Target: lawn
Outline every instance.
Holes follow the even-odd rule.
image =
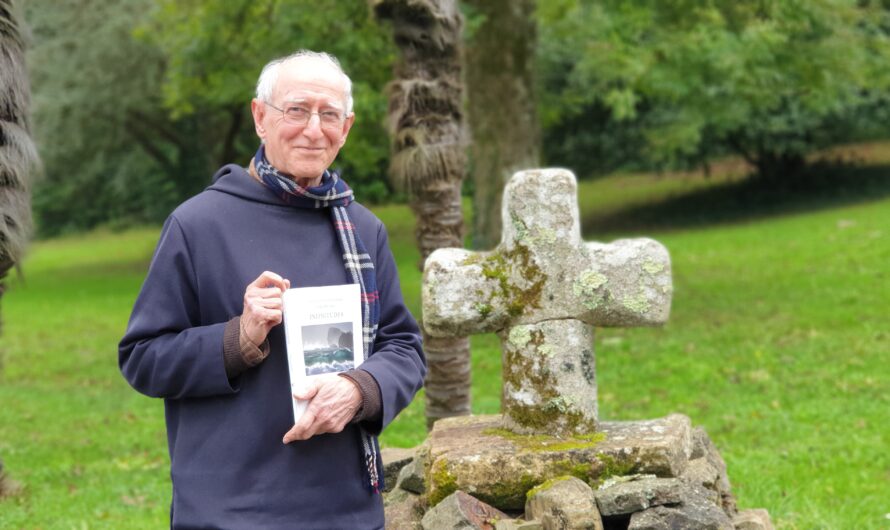
[[[672,254],[675,290],[670,323],[660,329],[598,329],[596,343],[601,416],[606,419],[646,419],[681,411],[706,428],[724,455],[740,506],[769,508],[778,529],[890,528],[890,329],[887,324],[890,300],[890,187],[872,175],[869,186],[849,185],[853,191],[807,194],[794,198],[734,193],[749,202],[726,202],[727,191],[739,180],[682,176],[622,175],[582,184],[580,194],[586,238],[607,240],[626,235],[649,235],[663,242]],[[35,243],[24,265],[24,277],[13,276],[3,301],[4,333],[0,341],[5,357],[0,383],[0,453],[9,475],[23,486],[18,495],[0,500],[0,528],[158,528],[167,525],[170,491],[162,402],[138,395],[117,372],[116,347],[147,266],[159,230],[153,227],[119,232],[104,231]],[[389,228],[407,300],[413,311],[419,309],[419,283],[412,217],[403,205],[374,208]],[[473,408],[476,413],[495,413],[499,406],[500,355],[496,338],[488,335],[473,338]],[[420,395],[382,437],[387,446],[412,446],[424,437],[423,399]]]

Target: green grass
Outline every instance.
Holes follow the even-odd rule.
[[[790,214],[780,214],[783,205],[725,204],[706,194],[734,184],[692,175],[673,179],[636,175],[583,183],[580,191],[586,238],[607,240],[629,234],[646,234],[661,240],[672,254],[675,289],[671,320],[663,329],[598,329],[596,342],[601,416],[606,419],[645,419],[682,411],[708,430],[724,457],[741,507],[767,507],[778,528],[888,528],[890,508],[890,325],[890,193],[880,186],[859,194],[823,194],[794,199]],[[167,524],[170,489],[162,402],[141,396],[127,386],[117,369],[116,348],[158,236],[156,227],[119,233],[103,232],[35,243],[24,265],[25,279],[13,277],[3,301],[5,366],[0,377],[0,453],[9,475],[24,486],[21,494],[0,501],[0,528],[159,528]],[[403,205],[374,209],[388,226],[409,307],[419,309],[419,284],[412,215]],[[496,336],[473,337],[473,411],[491,414],[499,409],[500,357]],[[382,436],[385,445],[412,446],[425,436],[421,395]],[[644,210],[671,212],[671,217],[634,217]],[[730,212],[717,223],[703,221],[720,209]],[[677,205],[704,204],[702,211],[677,211]],[[705,194],[695,203],[682,202],[692,193]]]

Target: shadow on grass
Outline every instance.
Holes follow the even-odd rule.
[[[589,214],[582,219],[582,233],[595,238],[597,234],[610,233],[628,234],[653,231],[667,231],[726,223],[751,221],[774,216],[820,210],[881,199],[890,195],[890,164],[864,166],[828,165],[813,167],[805,176],[795,180],[776,183],[749,178],[734,182],[725,183],[702,189],[601,215]]]

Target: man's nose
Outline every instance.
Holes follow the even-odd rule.
[[[318,138],[324,135],[321,126],[321,122],[319,113],[312,113],[303,129],[303,134],[311,138]]]

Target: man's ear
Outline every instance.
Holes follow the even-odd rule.
[[[346,141],[350,130],[355,120],[355,114],[351,113],[344,122],[342,136],[340,140],[340,146],[342,148]]]
[[[266,110],[265,105],[262,101],[255,98],[251,100],[251,111],[255,126],[255,131],[259,138],[265,140],[266,132],[263,122]]]

